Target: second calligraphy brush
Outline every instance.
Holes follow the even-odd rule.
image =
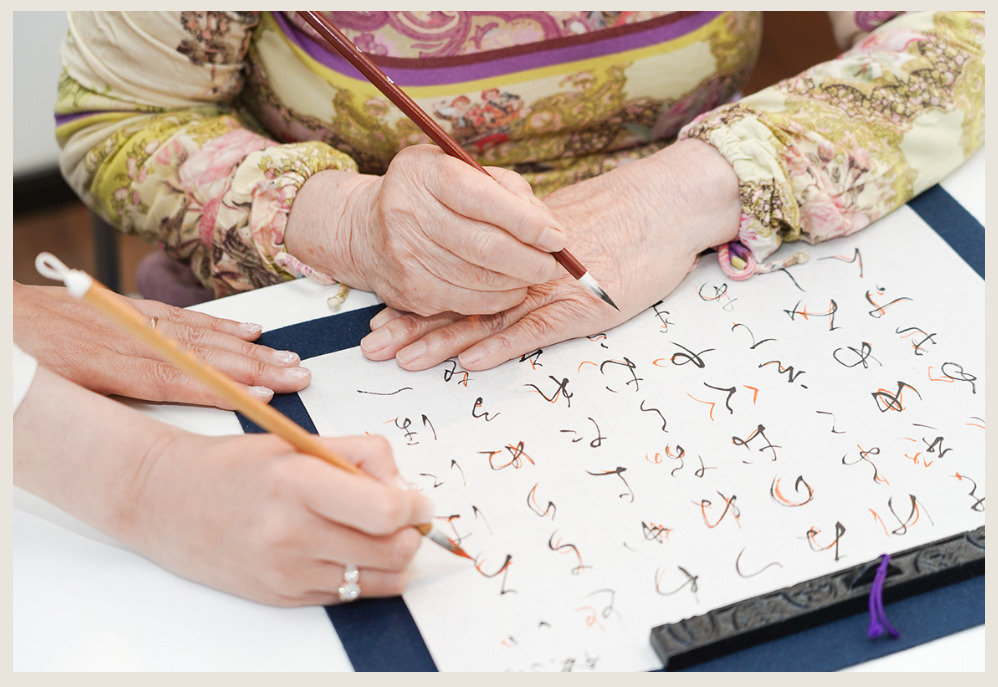
[[[342,55],[428,136],[448,154],[465,162],[484,173],[489,173],[433,119],[403,91],[321,12],[299,11],[298,15],[314,28],[321,40],[330,48]],[[613,301],[583,265],[566,248],[552,254],[570,275],[609,305],[619,310]]]
[[[345,471],[371,478],[366,472],[333,452],[315,435],[307,431],[271,406],[256,398],[225,374],[197,358],[186,350],[175,340],[167,337],[149,325],[147,320],[141,313],[84,272],[69,268],[50,253],[40,253],[36,260],[36,268],[44,277],[63,282],[72,295],[87,302],[165,359],[228,400],[238,410],[262,428],[281,437],[301,452],[318,457]],[[423,535],[454,554],[471,559],[463,549],[433,527],[430,522],[413,526]]]

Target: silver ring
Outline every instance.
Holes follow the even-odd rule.
[[[361,591],[359,584],[359,570],[357,566],[353,564],[345,564],[344,578],[344,582],[338,589],[339,598],[343,602],[350,602],[355,600],[360,597]]]

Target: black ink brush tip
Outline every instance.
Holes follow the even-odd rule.
[[[619,311],[619,307],[614,302],[605,291],[588,272],[578,278],[578,281],[588,288],[591,291],[605,302],[614,308]]]

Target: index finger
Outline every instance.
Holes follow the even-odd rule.
[[[368,475],[360,475],[317,461],[302,481],[301,492],[304,499],[313,510],[323,517],[372,535],[386,535],[408,526],[424,524],[432,521],[435,511],[431,501],[416,491],[404,490],[387,441],[383,437],[363,436],[322,440],[338,455],[360,467]]]
[[[428,188],[441,203],[463,216],[499,227],[521,242],[545,252],[556,252],[566,247],[567,239],[554,214],[542,203],[528,200],[529,184],[517,174],[509,170],[492,169],[492,173],[483,174],[461,161],[449,157],[440,175],[430,175],[428,179],[439,181]],[[527,191],[522,187],[527,184]]]

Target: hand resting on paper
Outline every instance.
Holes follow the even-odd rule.
[[[562,269],[550,253],[565,248],[565,236],[551,212],[534,196],[527,181],[514,172],[499,168],[487,168],[493,179],[432,145],[415,145],[397,153],[384,176],[354,174],[328,169],[309,178],[295,197],[285,235],[287,251],[305,263],[346,285],[374,292],[389,306],[422,315],[453,311],[467,314],[496,313],[522,302],[529,286],[553,279]]]
[[[176,367],[163,361],[142,343],[124,333],[90,306],[73,297],[64,287],[22,285],[14,281],[14,341],[43,365],[70,380],[99,393],[126,396],[142,400],[211,405],[232,410],[229,403]],[[310,372],[301,366],[297,355],[289,351],[279,351],[252,343],[262,333],[259,326],[215,317],[149,300],[127,299],[129,303],[149,318],[167,336],[176,339],[198,357],[228,374],[264,401],[269,401],[275,394],[300,391],[311,381]]]
[[[14,482],[121,542],[165,568],[188,579],[259,602],[281,606],[340,603],[338,589],[344,578],[344,562],[358,565],[363,597],[398,595],[409,578],[408,568],[423,538],[411,525],[430,522],[434,507],[422,494],[397,488],[399,479],[388,442],[376,436],[324,439],[329,447],[377,479],[351,474],[316,457],[300,454],[281,438],[270,434],[211,437],[193,434],[158,421],[119,402],[95,394],[41,367],[14,415]]]
[[[669,294],[691,270],[699,253],[736,237],[739,217],[738,182],[729,164],[712,148],[694,139],[674,144],[651,157],[628,164],[606,174],[556,191],[544,200],[569,231],[572,250],[619,305],[619,312],[605,305],[567,274],[529,289],[526,301],[495,315],[462,317],[450,312],[424,318],[388,308],[371,320],[372,332],[360,342],[364,355],[373,361],[395,358],[399,365],[410,370],[426,369],[456,355],[465,370],[487,369],[546,345],[604,331],[624,322]]]

